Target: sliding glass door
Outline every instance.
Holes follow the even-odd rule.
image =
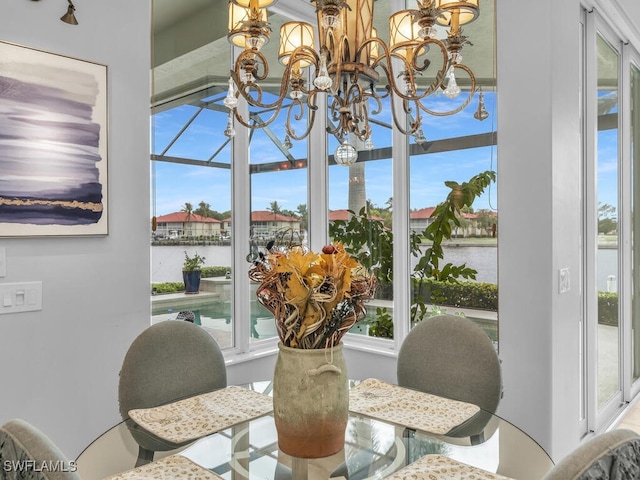
[[[583,431],[600,431],[613,420],[623,405],[640,391],[640,296],[640,220],[637,207],[640,203],[640,154],[636,146],[640,133],[640,70],[637,52],[623,42],[602,23],[596,12],[585,13],[584,48],[584,129],[583,133],[584,191],[584,295],[583,364],[584,368],[583,411],[586,424]]]

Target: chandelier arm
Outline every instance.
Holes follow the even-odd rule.
[[[267,120],[262,120],[259,124],[255,121],[246,121],[238,111],[235,107],[233,111],[234,118],[242,125],[247,128],[251,129],[258,128],[263,128],[267,126],[273,122],[277,118],[282,107],[282,105],[277,105],[272,114]]]
[[[261,51],[254,49],[245,49],[237,56],[234,69],[238,74],[238,79],[241,70],[248,68],[253,78],[257,81],[263,80],[267,78],[269,69],[267,59]],[[255,65],[262,65],[263,72],[261,74],[259,68]],[[256,58],[260,60],[259,64],[256,60]]]
[[[420,43],[415,49],[416,53],[424,49],[429,49],[431,43],[439,48],[442,55],[442,61],[441,68],[438,70],[434,80],[422,93],[406,94],[399,90],[395,82],[391,83],[394,93],[404,100],[415,101],[419,101],[431,95],[440,88],[446,76],[446,74],[450,66],[448,50],[445,44],[439,40],[429,38]],[[407,81],[410,85],[415,86],[415,72],[424,72],[431,64],[425,60],[419,67],[418,63],[419,55],[415,55],[412,60],[409,69],[403,73]],[[400,58],[406,63],[406,61],[401,57]],[[391,56],[397,56],[392,53]]]
[[[318,108],[315,102],[315,93],[311,92],[304,103],[299,99],[295,99],[293,103],[287,108],[287,118],[285,124],[285,128],[289,136],[294,139],[299,141],[307,137],[310,132],[315,120],[315,114]],[[294,115],[295,120],[300,120],[303,118],[305,110],[305,103],[308,110],[308,118],[307,127],[301,135],[297,135],[291,127],[290,120],[294,106],[298,106],[299,112]]]
[[[281,104],[289,89],[291,81],[291,73],[295,64],[301,61],[308,61],[313,64],[317,68],[319,59],[314,50],[306,46],[301,46],[296,48],[292,54],[292,59],[286,66],[282,77],[279,94],[275,100],[271,103],[262,103],[263,90],[257,82],[268,77],[268,64],[266,59],[260,51],[249,50],[245,50],[237,57],[234,69],[230,73],[233,80],[239,93],[247,102],[250,106],[266,109],[277,107]],[[247,62],[251,62],[252,66],[256,64],[254,57],[258,57],[261,61],[264,68],[264,73],[260,74],[257,69],[252,69],[250,72],[255,79],[250,82],[245,82],[241,80],[241,73],[244,68],[243,65]],[[254,89],[258,94],[254,97],[249,93],[249,89]],[[303,92],[308,93],[316,90],[308,90],[304,89]]]
[[[374,89],[371,94],[368,95],[368,97],[367,101],[374,101],[376,105],[376,108],[371,111],[369,115],[375,115],[373,116],[380,114],[382,111],[382,103],[380,99],[385,98],[389,95],[389,91],[385,88],[385,91],[387,91],[387,95],[378,95],[376,91]]]
[[[407,136],[415,133],[420,127],[420,122],[417,120],[413,122],[409,122],[409,128],[405,128],[404,126],[400,124],[398,119],[395,114],[392,114],[393,121],[397,129],[403,134]],[[419,111],[420,103],[416,100],[403,100],[405,103],[412,102],[416,104],[416,111]],[[391,96],[391,108],[394,109],[393,103],[394,101],[393,96]],[[403,107],[406,113],[408,113],[407,108]],[[416,118],[421,120],[419,113]],[[411,111],[414,109],[409,108],[408,110]]]
[[[310,65],[306,65],[302,62],[307,62],[314,67],[316,75],[317,77],[320,62],[320,58],[316,51],[308,46],[303,45],[295,48],[286,67],[285,71],[283,75],[283,79],[291,77],[291,71],[294,70],[294,66],[299,63],[303,63],[299,68],[301,70]],[[310,88],[305,87],[303,82],[299,87],[300,91],[307,95],[314,94],[320,91],[316,87]],[[283,81],[283,96],[286,95],[291,82],[287,80],[286,85],[286,89]],[[312,81],[309,85],[313,85]]]
[[[328,49],[325,50],[329,53],[330,58],[328,58],[335,67],[335,72],[333,72],[334,79],[333,80],[333,84],[329,91],[330,94],[337,96],[340,89],[340,82],[342,78],[343,63],[344,53],[345,48],[348,48],[343,40],[337,43],[337,55],[334,56],[338,58],[331,57],[331,51]],[[334,49],[334,53],[336,53]]]
[[[349,89],[348,102],[351,106],[350,130],[357,136],[365,141],[370,136],[371,130],[369,123],[369,115],[366,107],[369,95],[364,91],[359,83],[353,83]],[[358,128],[361,122],[363,124],[361,129]]]
[[[414,71],[423,72],[429,65],[426,61],[419,68],[415,57],[409,65],[404,57],[398,54],[391,52],[385,43],[376,38],[372,38],[365,41],[364,45],[375,42],[379,44],[384,53],[379,56],[371,65],[372,68],[380,67],[383,71],[388,81],[388,89],[403,100],[411,101],[420,100],[430,95],[438,89],[442,83],[444,79],[449,66],[448,53],[444,43],[436,39],[427,39],[418,45],[417,50],[425,48],[430,44],[435,44],[440,50],[443,57],[442,68],[439,69],[434,80],[425,91],[420,94],[404,93],[395,82],[396,75],[392,65],[392,58],[396,58],[404,63],[406,70],[400,74],[410,85],[415,86]]]
[[[422,103],[418,102],[420,109],[431,115],[436,116],[446,116],[453,115],[461,111],[470,103],[474,96],[476,91],[476,84],[475,77],[473,73],[470,68],[463,64],[452,64],[451,68],[458,68],[465,71],[469,75],[471,82],[471,88],[469,94],[463,103],[456,108],[452,110],[443,112],[439,112],[431,110],[424,106]]]

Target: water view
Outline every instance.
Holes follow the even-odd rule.
[[[152,283],[173,282],[182,282],[182,267],[185,251],[192,255],[196,252],[206,258],[205,266],[230,266],[232,262],[232,252],[230,246],[152,246]],[[445,257],[443,265],[450,262],[455,265],[466,264],[477,271],[476,282],[497,283],[497,246],[493,245],[453,245],[444,247]],[[600,291],[610,291],[615,288],[615,284],[618,258],[617,249],[613,248],[600,248],[598,255],[599,262],[597,284]],[[416,264],[417,260],[413,258],[412,267]]]

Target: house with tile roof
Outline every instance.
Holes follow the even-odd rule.
[[[169,238],[174,236],[179,237],[220,237],[222,222],[216,219],[202,216],[194,213],[189,214],[186,212],[174,212],[169,214],[157,217],[156,222],[156,233]]]
[[[330,210],[328,214],[328,221],[331,222],[338,220],[347,221],[351,218],[351,213],[346,209],[342,209],[338,210]],[[369,217],[372,218],[370,219],[383,221],[383,218],[375,215]]]
[[[411,231],[415,233],[420,233],[430,225],[434,221],[431,217],[434,211],[435,211],[435,207],[427,207],[415,211],[411,211],[409,215],[410,227]]]
[[[301,220],[297,218],[265,210],[260,211],[251,211],[251,220],[252,236],[255,238],[273,238],[286,231],[290,231],[295,235],[301,235]],[[232,223],[231,217],[222,220],[222,227],[224,231],[230,231]]]
[[[497,224],[497,212],[481,210],[481,211],[471,213],[463,212],[460,213],[461,225],[454,228],[452,235],[454,237],[485,236],[491,236],[493,233],[492,225]],[[432,217],[436,207],[428,207],[410,212],[410,229],[416,233],[420,233],[430,225],[434,220]],[[482,225],[481,217],[487,215],[492,216],[494,220],[490,226]]]

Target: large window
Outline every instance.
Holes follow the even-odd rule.
[[[464,62],[476,74],[477,86],[482,86],[488,120],[473,118],[481,109],[478,92],[462,112],[445,117],[423,114],[424,142],[419,135],[408,137],[395,133],[388,98],[382,102],[382,114],[372,116],[372,144],[357,144],[359,160],[349,167],[336,164],[333,155],[341,140],[317,127],[307,140],[298,141],[286,135],[284,109],[269,126],[250,131],[233,121],[236,136],[225,135],[229,113],[223,104],[235,52],[226,39],[226,18],[220,19],[219,7],[198,6],[184,0],[183,18],[164,22],[163,2],[153,2],[155,16],[152,116],[152,213],[152,248],[153,321],[190,317],[210,331],[223,348],[247,351],[275,343],[276,331],[272,315],[255,300],[255,287],[247,278],[250,256],[272,244],[298,243],[309,246],[312,232],[324,238],[314,240],[316,245],[332,240],[351,242],[378,276],[380,285],[376,298],[369,303],[367,318],[351,330],[355,342],[367,337],[397,338],[395,327],[410,328],[411,304],[424,303],[415,288],[402,292],[402,299],[394,287],[394,274],[398,264],[403,277],[417,278],[413,270],[429,245],[425,237],[413,256],[409,251],[421,235],[420,226],[429,222],[413,213],[434,207],[448,197],[444,181],[466,182],[479,173],[495,171],[495,98],[493,0],[480,0],[480,19],[464,28],[474,45],[464,45]],[[449,244],[471,241],[476,247],[448,248],[444,261],[476,269],[475,282],[489,283],[497,299],[496,246],[497,223],[495,178],[473,205],[461,211]],[[265,85],[265,98],[279,91],[282,68],[277,62],[277,33],[287,14],[282,1],[269,17],[274,34],[262,50],[269,62],[269,75],[276,80]],[[435,296],[426,302],[430,311],[441,307],[452,313],[465,313],[482,322],[493,339],[497,339],[496,304],[485,301],[474,315],[475,306],[441,303]],[[205,258],[199,294],[190,296],[181,291],[183,257],[197,253]],[[379,38],[388,38],[388,14],[402,2],[376,2],[376,26]],[[471,82],[461,74],[457,80],[463,92],[458,103],[469,94]],[[250,113],[258,124],[271,118],[273,109]],[[322,202],[310,202],[314,189],[327,192]],[[438,111],[444,97],[435,93],[429,107]],[[311,149],[321,143],[328,154],[322,159]],[[315,115],[325,115],[329,129],[335,120],[321,108]],[[327,171],[320,181],[313,172],[317,167]],[[295,131],[303,131],[307,126],[298,124]],[[415,8],[414,2],[407,2],[406,8]],[[350,222],[355,218],[363,221],[358,225]],[[208,22],[207,30],[196,28]],[[474,280],[465,275],[457,280]],[[447,34],[441,27],[440,39]]]

